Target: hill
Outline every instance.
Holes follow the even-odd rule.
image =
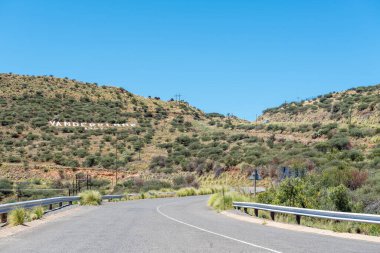
[[[205,113],[183,101],[162,101],[159,97],[146,98],[135,95],[119,87],[112,87],[49,76],[29,76],[10,74],[0,74],[0,169],[2,176],[0,187],[49,188],[67,189],[76,174],[88,174],[94,178],[93,183],[103,191],[143,191],[155,189],[218,184],[245,186],[250,183],[247,177],[255,168],[259,168],[263,185],[269,186],[278,184],[283,176],[282,167],[290,168],[292,175],[298,178],[317,176],[319,189],[328,189],[342,185],[352,193],[353,202],[368,212],[380,211],[380,190],[378,183],[380,166],[379,85],[354,89],[341,93],[335,93],[300,103],[291,103],[272,109],[266,110],[261,119],[268,119],[269,123],[248,122],[232,116],[226,116],[216,113]],[[115,173],[118,169],[118,184],[115,185]],[[346,122],[351,116],[351,122]]]
[[[268,120],[271,122],[302,122],[300,123],[328,122],[365,125],[378,124],[380,123],[380,84],[372,86],[353,88],[343,92],[335,92],[324,95],[321,95],[313,99],[296,102],[285,103],[277,107],[265,110],[260,120]]]

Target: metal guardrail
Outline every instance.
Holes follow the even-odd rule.
[[[103,198],[101,199],[106,200],[121,199],[125,197],[124,195],[105,195],[101,197]]]
[[[79,201],[81,197],[77,196],[71,196],[69,197],[59,197],[43,199],[26,201],[4,204],[0,205],[0,209],[1,223],[6,223],[7,221],[7,214],[13,210],[18,208],[22,208],[29,209],[34,207],[43,206],[48,206],[49,210],[53,210],[53,205],[57,203],[59,207],[63,207],[63,203],[68,203],[68,205],[72,205],[74,201]],[[101,197],[104,200],[120,199],[124,197],[124,195],[105,195]]]
[[[301,217],[303,216],[316,218],[337,220],[342,221],[346,221],[367,223],[376,224],[380,224],[380,215],[365,214],[357,213],[351,213],[330,211],[311,209],[299,208],[273,205],[256,203],[242,202],[233,202],[233,207],[236,209],[244,209],[245,212],[248,213],[248,209],[254,209],[254,213],[257,218],[259,210],[269,211],[272,220],[276,219],[275,218],[275,213],[291,214],[296,216],[296,220],[299,225],[301,222]]]

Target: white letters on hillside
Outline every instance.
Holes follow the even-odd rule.
[[[65,122],[55,121],[49,121],[49,125],[53,127],[82,127],[86,129],[86,130],[91,129],[102,129],[115,127],[117,128],[136,127],[136,124],[134,123],[124,123],[120,124],[116,123],[115,124],[107,123],[96,123],[90,122],[92,123],[84,122],[71,122],[63,121]]]

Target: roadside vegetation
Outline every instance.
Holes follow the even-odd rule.
[[[90,190],[91,191],[86,191],[79,194],[80,200],[80,205],[89,205],[94,206],[101,205],[102,200],[102,196],[101,195],[98,191],[94,191]]]
[[[337,183],[337,186],[329,186],[321,175],[315,174],[299,178],[290,178],[286,179],[276,186],[270,188],[254,197],[248,194],[244,194],[234,191],[227,192],[223,194],[221,192],[211,195],[208,205],[218,211],[232,209],[232,202],[254,202],[284,206],[347,212],[364,212],[365,210],[358,198],[357,193],[350,191],[346,186]],[[328,220],[306,217],[302,217],[301,221],[301,225],[331,230],[338,232],[356,233],[369,235],[380,236],[380,225]],[[294,215],[276,214],[275,220],[281,222],[296,224]],[[265,219],[269,219],[269,212],[263,211],[259,211],[259,217]],[[253,210],[247,210],[253,216]]]
[[[44,208],[42,207],[36,207],[28,211],[27,209],[21,208],[15,209],[10,212],[8,216],[8,221],[11,226],[15,226],[22,225],[26,222],[31,222],[29,221],[37,220],[42,218],[44,214]]]

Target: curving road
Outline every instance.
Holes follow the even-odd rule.
[[[287,252],[332,252],[336,253],[343,252],[375,252],[380,253],[380,244],[317,235],[279,229],[228,218],[209,209],[206,204],[207,200],[205,196],[176,199],[158,199],[112,203],[108,203],[100,207],[81,207],[66,216],[24,231],[10,237],[0,239],[0,252],[14,253],[31,252],[45,253],[65,252],[164,252]]]

